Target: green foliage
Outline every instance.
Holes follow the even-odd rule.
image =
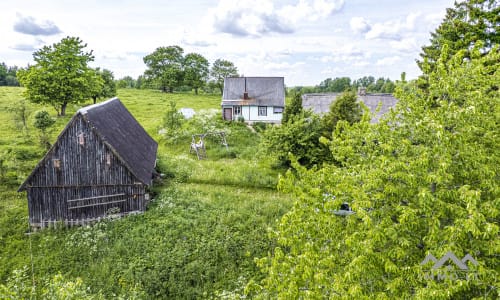
[[[48,104],[54,107],[60,116],[64,116],[66,108],[69,103],[81,103],[89,99],[95,87],[95,71],[89,67],[87,64],[95,59],[91,52],[84,52],[83,50],[86,46],[78,37],[67,37],[51,46],[45,46],[37,51],[33,55],[35,64],[25,69],[19,70],[17,75],[22,85],[26,87],[24,95],[27,99],[34,103],[43,104]]]
[[[233,63],[227,60],[221,59],[217,59],[213,64],[209,74],[212,78],[215,86],[219,88],[221,95],[223,92],[224,82],[224,78],[229,77],[237,77],[238,73],[237,69]]]
[[[171,100],[168,107],[165,112],[163,120],[163,126],[161,131],[163,135],[167,141],[174,141],[180,137],[184,136],[180,134],[182,131],[182,126],[184,119],[183,115],[177,109],[175,101]]]
[[[288,122],[293,116],[299,115],[301,114],[303,110],[302,105],[302,93],[296,91],[293,95],[291,100],[289,104],[285,106],[283,113],[282,120],[282,124],[284,124]]]
[[[28,105],[27,101],[24,99],[22,99],[14,103],[9,107],[7,109],[12,115],[14,121],[18,130],[28,133],[28,119],[31,112],[31,110]]]
[[[371,125],[367,119],[350,125],[346,122],[339,123],[329,146],[334,158],[343,166],[325,165],[319,169],[308,170],[295,163],[296,173],[288,172],[279,185],[281,190],[292,192],[297,200],[292,210],[283,217],[275,234],[279,245],[272,254],[257,261],[267,276],[263,281],[250,284],[246,290],[256,298],[309,299],[331,298],[358,299],[499,299],[499,276],[498,272],[500,244],[499,238],[500,192],[498,181],[500,160],[498,127],[500,112],[498,81],[500,82],[500,54],[497,47],[483,57],[478,46],[472,53],[472,60],[464,60],[460,53],[449,60],[445,52],[438,61],[436,70],[430,74],[429,89],[425,95],[415,88],[398,91],[396,96],[400,100],[396,111],[386,120]],[[458,270],[456,276],[442,279],[425,277],[432,265],[420,265],[427,255],[432,254],[439,259],[450,250],[460,259],[468,253],[478,261],[478,266],[468,263],[470,278],[464,277],[464,271]],[[333,213],[346,201],[356,214],[346,217],[337,216]],[[455,269],[451,263],[450,270],[444,267],[433,271],[454,273]]]
[[[393,93],[395,88],[395,83],[388,78],[379,77],[376,81],[374,76],[365,76],[358,79],[352,80],[348,77],[328,78],[322,81],[319,85],[307,87],[295,87],[291,89],[292,92],[305,94],[308,93],[339,93],[347,91],[356,91],[360,88],[366,88],[366,91],[370,93]]]
[[[16,74],[18,70],[17,66],[10,67],[6,65],[3,61],[0,65],[0,86],[19,86],[19,83],[16,77]]]
[[[201,55],[196,53],[188,53],[184,58],[184,80],[185,84],[194,89],[196,94],[198,94],[198,89],[202,88],[205,84],[208,79],[209,73],[209,64],[208,60]]]
[[[329,155],[327,146],[320,142],[322,127],[320,117],[308,111],[304,111],[299,114],[290,116],[288,122],[279,126],[274,126],[266,130],[263,135],[260,145],[261,155],[274,157],[278,166],[291,167],[291,162],[290,155],[293,155],[298,161],[302,165],[309,167],[319,164],[326,160]]]
[[[113,74],[112,72],[106,69],[100,70],[98,67],[95,71],[95,82],[94,86],[95,90],[92,94],[92,98],[95,105],[97,99],[104,98],[110,98],[116,95],[116,85]]]
[[[147,67],[145,74],[146,79],[156,85],[161,90],[164,92],[173,92],[174,89],[182,85],[184,73],[183,72],[183,54],[184,50],[178,46],[169,46],[167,47],[159,47],[152,53],[144,57],[143,60]]]
[[[323,134],[325,137],[330,138],[337,125],[337,123],[341,120],[347,121],[350,125],[361,120],[362,112],[363,112],[361,106],[358,101],[356,93],[347,91],[338,96],[335,101],[331,103],[329,112],[323,116],[321,120],[323,128]]]
[[[446,61],[461,50],[465,51],[465,56],[469,58],[469,52],[478,41],[482,41],[483,45],[482,52],[485,53],[492,49],[493,45],[498,45],[500,41],[499,23],[500,7],[497,0],[467,0],[463,1],[455,2],[454,7],[448,9],[445,17],[438,28],[431,34],[430,45],[422,47],[421,60],[417,62],[425,76],[436,70],[438,60],[441,56],[441,50],[444,45],[448,45],[448,51]]]
[[[37,128],[40,132],[40,144],[48,149],[50,148],[49,136],[48,135],[49,130],[55,122],[55,120],[51,117],[47,111],[42,111],[35,112],[34,118],[34,122],[33,124],[35,128]]]

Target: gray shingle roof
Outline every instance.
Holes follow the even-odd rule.
[[[145,184],[150,184],[152,179],[152,174],[155,164],[156,158],[157,144],[124,106],[118,98],[114,98],[107,101],[80,109],[77,113],[80,113],[88,121],[92,124],[101,138],[113,148],[115,152],[124,162],[135,176]]]
[[[82,108],[76,112],[72,119],[61,133],[60,138],[71,124],[74,119],[81,116],[93,127],[96,133],[111,149],[122,161],[129,171],[139,180],[145,184],[150,185],[152,181],[152,175],[156,160],[156,154],[158,145],[130,113],[117,97],[109,100]],[[43,162],[51,153],[51,148],[38,164],[19,189],[19,191],[24,190],[26,185],[34,175]],[[59,143],[56,141],[52,147],[53,148]]]
[[[284,77],[229,77],[224,79],[224,86],[222,100],[222,105],[245,105],[268,106],[277,106],[284,107],[285,103],[285,98]],[[248,93],[248,99],[244,99],[245,86]]]
[[[371,121],[372,123],[380,121],[378,120],[393,107],[395,106],[398,100],[390,94],[367,94],[365,95],[358,95],[358,100],[362,101],[370,110],[371,112],[375,114]],[[312,109],[314,113],[321,114],[329,112],[330,104],[342,93],[315,93],[311,94],[304,94],[302,97],[302,104],[303,108],[308,109]],[[378,107],[379,103],[381,103],[380,111],[376,112]]]

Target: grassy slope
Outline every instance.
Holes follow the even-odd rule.
[[[39,279],[60,272],[71,278],[78,276],[95,292],[99,291],[104,294],[126,294],[132,289],[138,289],[149,297],[177,297],[188,298],[207,297],[216,291],[231,290],[242,284],[242,280],[258,275],[252,258],[265,255],[273,242],[267,238],[265,233],[288,208],[291,202],[287,195],[280,194],[274,189],[278,174],[254,158],[259,137],[244,126],[226,124],[232,157],[228,157],[220,146],[211,145],[207,160],[200,161],[188,153],[190,139],[178,141],[175,145],[165,143],[158,131],[168,101],[175,100],[178,107],[191,107],[197,111],[219,108],[220,95],[165,94],[158,91],[118,90],[118,97],[145,128],[159,143],[159,156],[173,178],[157,188],[159,194],[146,214],[115,221],[95,228],[47,231],[31,236],[35,274]],[[5,172],[0,190],[0,284],[6,280],[13,270],[29,265],[29,240],[25,233],[27,229],[27,207],[24,193],[15,193],[17,187],[45,152],[36,144],[36,131],[30,127],[30,136],[19,132],[6,109],[10,104],[21,99],[22,88],[2,88],[0,92],[0,153],[6,159],[3,164]],[[80,106],[70,105],[66,117],[58,118],[52,137],[52,141]],[[44,107],[29,104],[32,112]],[[45,107],[52,115],[55,110]]]

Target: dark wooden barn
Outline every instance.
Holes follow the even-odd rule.
[[[37,227],[44,227],[56,221],[81,224],[112,214],[126,215],[130,213],[144,211],[149,198],[146,188],[151,185],[156,161],[157,144],[130,113],[117,97],[104,102],[83,108],[77,111],[51,148],[20,187],[18,191],[27,191],[30,225]]]

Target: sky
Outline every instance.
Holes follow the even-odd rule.
[[[184,49],[184,54],[199,53],[212,63],[220,57],[234,63],[240,75],[249,76],[283,76],[287,86],[308,86],[317,85],[326,78],[349,77],[354,80],[366,76],[382,77],[397,80],[404,71],[407,79],[414,79],[421,73],[416,64],[422,46],[428,45],[431,35],[444,18],[447,8],[453,7],[453,0],[257,0],[143,0],[139,1],[125,0],[18,0],[2,3],[0,14],[0,61],[12,66],[24,67],[33,63],[32,54],[45,45],[51,45],[68,36],[79,37],[87,46],[84,51],[92,50],[95,57],[92,67],[100,67],[112,71],[116,79],[128,76],[136,78],[147,69],[142,59],[159,47],[178,45]]]

